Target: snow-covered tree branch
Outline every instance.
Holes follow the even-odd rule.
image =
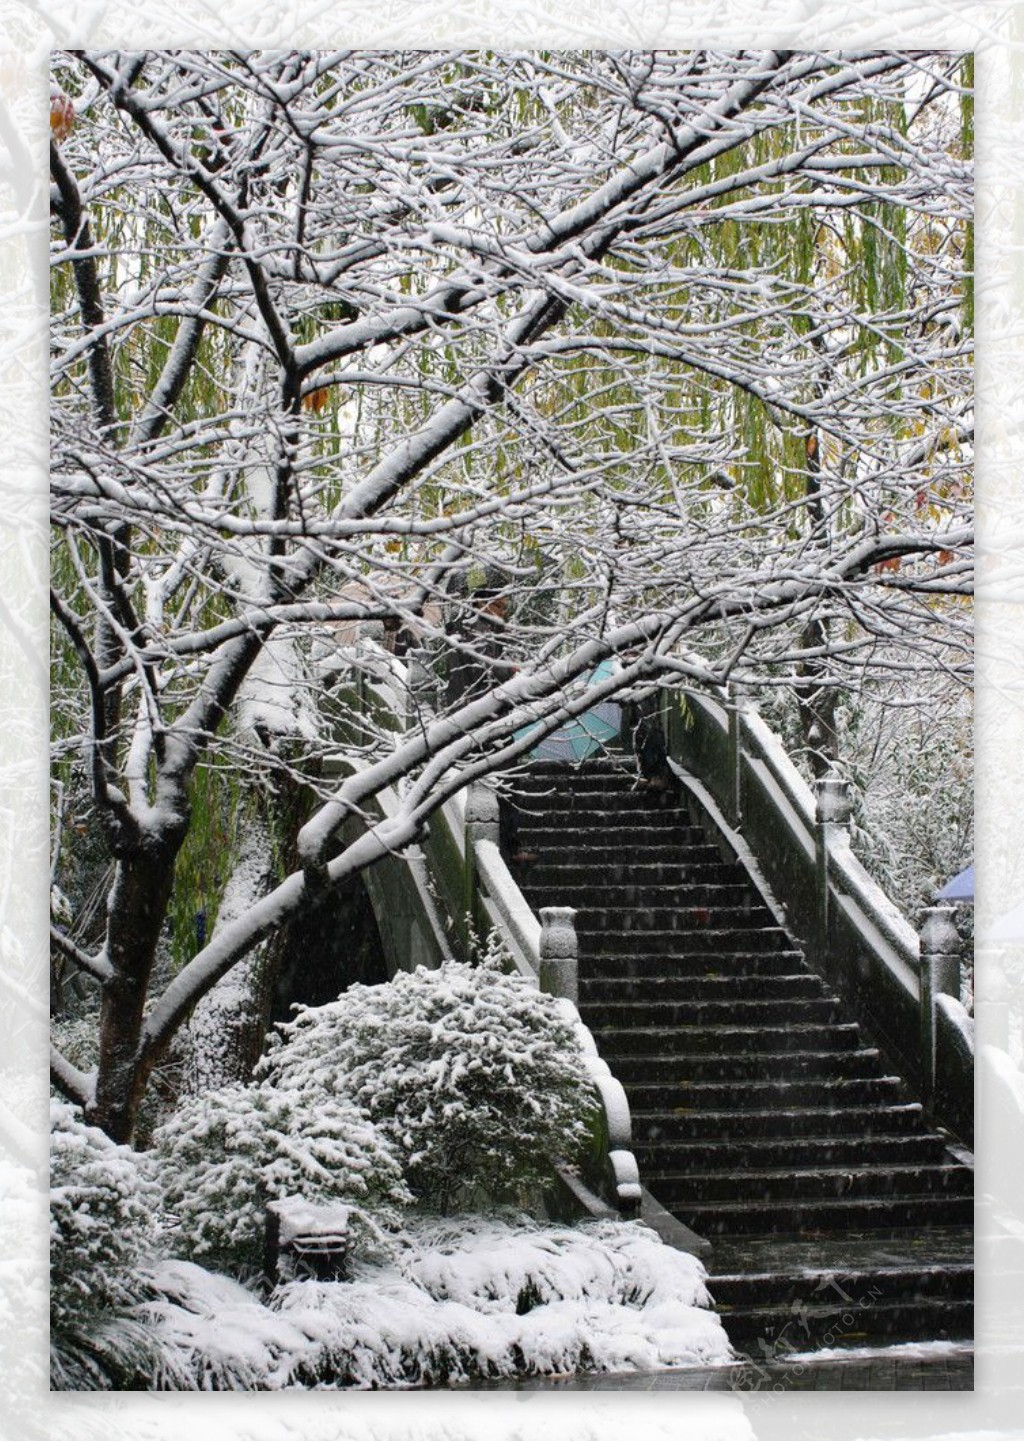
[[[898,674],[903,689],[970,675],[972,112],[968,60],[920,53],[462,54],[419,52],[239,55],[178,52],[55,56],[52,255],[54,764],[71,806],[115,861],[100,934],[61,936],[57,948],[102,994],[95,1074],[58,1057],[54,1077],[116,1141],[130,1140],[148,1081],[193,1007],[258,944],[331,887],[414,841],[440,803],[472,779],[523,761],[528,721],[550,729],[607,694],[743,682],[821,695]],[[169,979],[158,962],[169,913],[210,792],[271,785],[278,776],[308,802],[267,892],[191,944]],[[437,669],[441,698],[407,732],[348,730],[326,704],[324,656],[358,676],[358,636],[366,628]],[[347,747],[355,769],[343,783],[325,780],[321,758]],[[481,645],[479,588],[507,596]],[[368,803],[386,787],[398,788],[398,814],[373,821]],[[587,689],[596,663],[612,656],[614,674]],[[461,666],[477,676],[469,691],[452,681]]]

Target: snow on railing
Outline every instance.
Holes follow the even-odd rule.
[[[722,693],[719,700],[689,692],[685,717],[668,712],[671,757],[701,778],[690,790],[708,788],[726,812],[729,843],[752,849],[788,922],[803,938],[828,976],[855,996],[920,1083],[929,1103],[939,1097],[960,1119],[966,1115],[971,1082],[971,1047],[967,1029],[952,1026],[949,1006],[939,1005],[940,998],[959,995],[959,940],[944,908],[928,910],[920,936],[852,852],[848,823],[852,809],[847,783],[835,774],[817,781],[813,790],[797,770],[782,743],[743,693]],[[940,1063],[951,1073],[939,1075]]]
[[[596,1042],[577,1011],[577,945],[573,918],[575,913],[570,907],[544,907],[538,921],[501,855],[498,843],[498,797],[491,787],[481,784],[471,787],[461,814],[466,871],[471,877],[477,903],[504,944],[520,972],[530,977],[544,990],[559,997],[580,1043],[589,1079],[599,1099],[607,1148],[607,1183],[619,1212],[633,1216],[642,1202],[639,1170],[632,1149],[631,1120],[626,1092],[597,1052]],[[457,827],[460,818],[453,816],[448,823]]]
[[[818,874],[819,889],[846,897],[892,946],[913,978],[918,966],[919,940],[912,926],[853,853],[846,824],[850,814],[847,783],[838,777],[828,777],[817,784],[817,795],[793,763],[781,741],[751,705],[739,707],[738,742],[746,756],[758,756],[802,820],[822,864],[827,865],[827,876]]]

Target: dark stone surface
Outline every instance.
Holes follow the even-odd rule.
[[[973,1169],[929,1123],[920,1105],[862,1032],[858,1018],[780,926],[742,865],[681,797],[651,794],[623,764],[609,759],[573,766],[538,765],[516,780],[521,835],[538,860],[520,873],[520,884],[531,906],[563,904],[577,908],[580,1011],[602,1055],[627,1092],[642,1183],[673,1216],[712,1244],[707,1283],[735,1347],[777,1361],[796,1347],[967,1338],[973,1333]],[[850,1373],[850,1386],[871,1387]]]

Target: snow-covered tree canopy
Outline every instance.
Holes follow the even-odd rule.
[[[971,283],[970,61],[949,54],[144,53],[57,55],[52,103],[54,729],[61,790],[101,833],[114,863],[104,943],[93,952],[58,934],[59,952],[98,980],[104,994],[98,1069],[90,1074],[55,1056],[57,1084],[117,1139],[129,1138],[146,1080],[194,1003],[269,932],[329,885],[412,841],[433,809],[469,779],[523,755],[514,732],[535,717],[548,727],[616,689],[745,681],[782,684],[965,669],[968,645]],[[361,737],[363,766],[323,802],[300,836],[300,866],[199,948],[160,997],[150,995],[153,964],[201,767],[220,757],[236,785],[269,760],[314,785],[317,755],[339,743],[320,722],[317,659],[372,621],[463,668],[496,644],[515,669],[476,664],[478,687],[450,686],[447,702],[405,736]],[[337,825],[392,783],[402,782],[400,811],[337,853]],[[482,635],[472,593],[482,585],[508,593]],[[619,668],[584,696],[595,663],[612,655]]]

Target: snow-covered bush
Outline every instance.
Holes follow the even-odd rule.
[[[542,1225],[522,1215],[460,1216],[457,1224],[414,1217],[400,1258],[392,1264],[361,1266],[350,1283],[300,1281],[279,1287],[268,1305],[237,1284],[186,1262],[163,1262],[154,1280],[162,1296],[153,1313],[163,1348],[176,1352],[178,1368],[196,1389],[394,1388],[585,1371],[607,1372],[725,1362],[732,1353],[719,1317],[709,1309],[702,1268],[696,1258],[663,1245],[655,1233],[638,1223],[601,1222],[572,1227]]]
[[[121,1389],[127,1377],[149,1370],[153,1347],[138,1309],[149,1293],[142,1269],[159,1251],[160,1194],[139,1156],[128,1147],[115,1145],[101,1130],[85,1124],[75,1107],[51,1101],[51,1189],[50,1193],[51,1375],[55,1389]]]
[[[445,1212],[482,1194],[493,1200],[516,1200],[549,1175],[552,1159],[574,1160],[588,1139],[596,1103],[588,1083],[577,1037],[559,1002],[490,958],[476,967],[452,961],[437,970],[400,973],[386,986],[353,986],[336,1001],[320,1008],[305,1008],[275,1036],[262,1068],[277,1086],[311,1096],[348,1095],[361,1104],[404,1154],[406,1179],[423,1203]]]
[[[154,1135],[167,1208],[177,1219],[174,1251],[242,1274],[259,1267],[263,1258],[266,1205],[272,1200],[298,1194],[310,1201],[343,1201],[350,1204],[352,1233],[357,1248],[367,1251],[388,1247],[388,1233],[398,1228],[399,1210],[413,1200],[402,1179],[401,1162],[390,1142],[361,1109],[346,1100],[311,1091],[280,1090],[266,1083],[254,1085],[236,1084],[186,1099]]]

